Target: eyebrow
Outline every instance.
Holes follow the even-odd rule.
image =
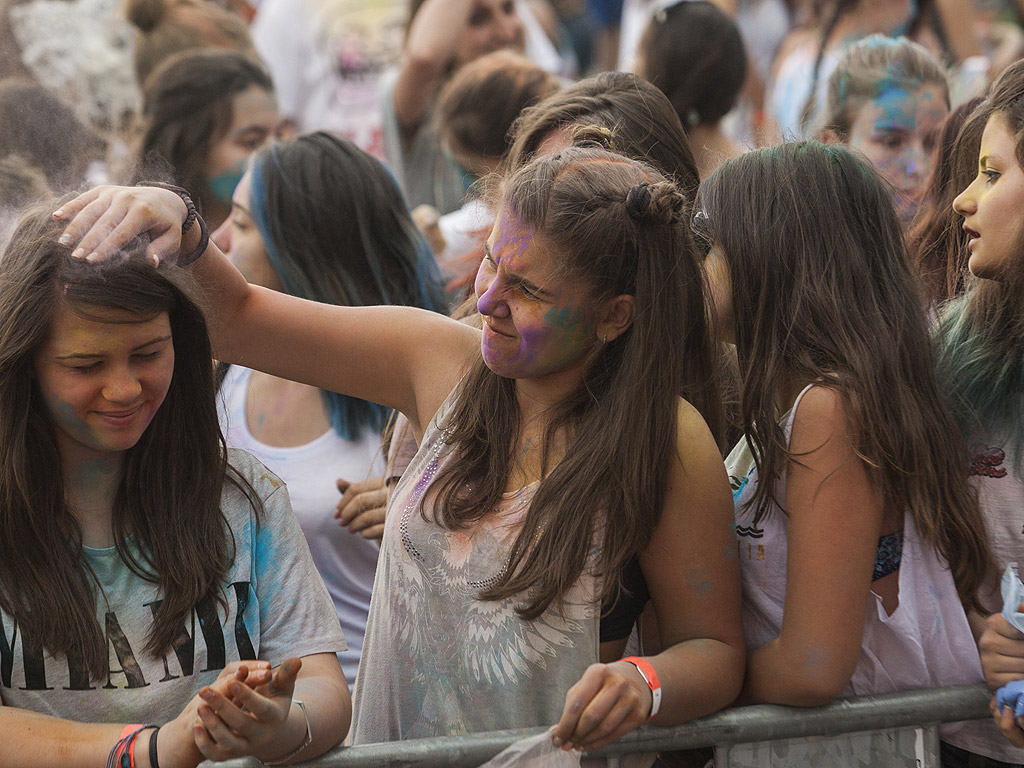
[[[71,354],[57,356],[57,360],[92,359],[100,358],[104,355],[89,353],[69,353]],[[156,338],[137,346],[131,350],[133,353],[159,343],[165,342],[171,339],[171,335]]]
[[[527,279],[510,270],[506,266],[506,271],[513,280],[529,291],[541,296],[548,298],[553,297],[554,294],[536,285]],[[493,255],[489,243],[485,242],[484,249],[487,256],[493,260]]]

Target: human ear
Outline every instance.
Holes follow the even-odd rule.
[[[821,131],[820,140],[825,144],[841,144],[843,143],[837,133],[832,128],[826,128]]]
[[[604,343],[610,342],[624,333],[629,327],[633,320],[635,301],[632,295],[624,294],[615,297],[605,302],[598,320],[596,331],[598,339]]]

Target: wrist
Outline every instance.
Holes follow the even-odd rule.
[[[659,678],[656,671],[649,661],[641,657],[631,656],[620,660],[634,668],[651,695],[651,706],[645,722],[650,722],[659,713],[662,699],[662,690]]]
[[[281,765],[291,762],[307,749],[312,741],[312,729],[305,703],[300,700],[292,698],[286,718],[281,727],[265,748],[257,750],[254,755],[261,763],[270,766]],[[291,745],[286,749],[280,748],[280,744]]]

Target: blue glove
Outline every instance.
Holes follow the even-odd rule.
[[[1024,716],[1024,680],[1018,680],[1008,683],[996,691],[997,704],[1000,712],[1002,712],[1004,707],[1009,706],[1013,708],[1016,717]]]

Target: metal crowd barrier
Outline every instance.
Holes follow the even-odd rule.
[[[988,703],[993,693],[981,684],[918,690],[890,694],[841,699],[823,707],[807,708],[760,705],[733,708],[670,728],[648,726],[630,733],[604,748],[585,755],[604,759],[609,768],[617,767],[623,755],[714,746],[719,768],[729,753],[723,747],[784,739],[799,739],[920,726],[990,717]],[[546,728],[530,728],[337,748],[316,759],[298,764],[307,768],[476,768],[517,740],[540,733]],[[215,764],[223,768],[256,768],[261,764],[249,758]],[[937,736],[934,726],[924,738],[932,740],[924,745],[929,754],[937,755]]]

